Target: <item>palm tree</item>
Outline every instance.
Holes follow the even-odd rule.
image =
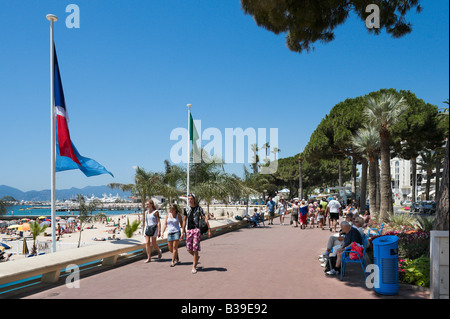
[[[277,154],[282,150],[278,149],[280,148],[274,147],[272,151],[272,152],[274,155],[274,159],[277,160]]]
[[[381,167],[380,178],[380,191],[381,195],[380,208],[380,219],[385,220],[393,212],[392,201],[391,181],[390,172],[390,129],[398,120],[400,116],[408,107],[406,100],[402,97],[400,98],[391,93],[384,93],[380,96],[375,98],[371,97],[367,97],[367,106],[364,114],[368,120],[368,124],[375,127],[378,130],[380,137]]]
[[[376,165],[379,165],[376,161],[376,154],[378,153],[380,146],[380,135],[375,127],[369,127],[358,130],[356,134],[353,138],[352,142],[356,150],[364,155],[368,159],[369,163],[369,202],[371,214],[377,215],[378,213],[376,210],[376,192],[377,188],[376,177]],[[361,203],[361,205],[365,205],[365,203]]]
[[[437,157],[436,153],[426,150],[428,151],[421,152],[421,160],[418,164],[421,169],[426,171],[427,176],[426,187],[426,200],[430,200],[430,192],[431,180],[433,169],[437,168],[436,167],[436,157]],[[434,194],[437,194],[436,190]]]
[[[126,184],[114,183],[108,184],[108,187],[113,188],[120,189],[123,191],[130,191],[135,195],[140,198],[142,207],[142,213],[143,227],[145,227],[145,206],[147,198],[151,198],[152,195],[155,195],[156,191],[160,185],[161,178],[161,174],[158,173],[148,172],[144,169],[138,166],[136,169],[135,178],[135,184]]]
[[[161,179],[161,183],[159,183],[158,188],[158,193],[163,196],[169,199],[168,204],[172,204],[173,200],[178,199],[179,196],[185,193],[186,187],[186,171],[185,169],[175,165],[171,165],[167,160],[165,160],[166,170]]]
[[[80,231],[79,235],[78,248],[80,247],[81,240],[81,236],[83,229],[83,224],[84,224],[90,221],[92,217],[92,213],[99,205],[100,207],[100,201],[96,199],[87,204],[86,203],[84,198],[83,195],[79,194],[78,197],[79,209]]]
[[[226,185],[224,182],[226,178],[226,174],[219,172],[213,172],[208,179],[196,184],[192,189],[193,193],[195,193],[199,201],[201,200],[205,200],[207,207],[207,215],[209,218],[209,208],[212,203],[214,199],[221,198],[225,198],[227,194],[227,190]]]
[[[41,234],[47,229],[48,225],[42,225],[37,221],[30,223],[30,232],[33,238],[33,242],[32,251],[35,256],[37,254],[36,239],[40,234]]]
[[[253,144],[252,143],[251,148],[254,154],[252,158],[252,162],[251,166],[253,170],[253,173],[256,174],[258,173],[258,168],[259,158],[258,153],[257,155],[259,149],[257,146],[257,144]]]

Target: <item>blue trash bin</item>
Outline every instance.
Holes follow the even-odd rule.
[[[378,266],[379,278],[378,285],[375,285],[375,291],[380,294],[387,295],[393,295],[397,294],[399,289],[398,270],[398,237],[396,236],[389,235],[379,237],[373,240],[373,250],[374,264]]]

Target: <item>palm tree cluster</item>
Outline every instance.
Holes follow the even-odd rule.
[[[360,177],[360,206],[365,207],[366,201],[366,191],[368,191],[371,214],[378,215],[384,221],[393,211],[392,182],[390,164],[391,158],[397,157],[411,161],[412,172],[411,181],[413,201],[415,201],[416,173],[416,165],[426,171],[428,175],[426,193],[429,199],[431,174],[436,170],[436,196],[434,200],[438,201],[440,196],[439,174],[443,159],[446,155],[445,142],[448,136],[448,114],[439,111],[438,107],[419,99],[410,91],[397,91],[393,89],[383,89],[357,98],[349,98],[335,105],[320,123],[311,136],[302,156],[305,161],[317,166],[322,161],[334,160],[340,162],[346,160],[352,161],[352,199],[357,200],[356,189],[356,178],[358,174],[356,165],[361,164]],[[342,186],[340,173],[339,186]],[[442,184],[446,185],[445,175]]]
[[[257,195],[261,192],[255,183],[247,177],[242,179],[233,174],[231,175],[224,172],[221,162],[222,161],[207,159],[208,154],[201,149],[203,160],[199,163],[195,163],[191,162],[190,169],[190,183],[189,188],[190,192],[195,193],[199,201],[206,202],[208,215],[210,206],[216,199],[227,203],[231,200],[235,200],[245,198],[248,200],[250,195]],[[175,202],[181,207],[187,204],[179,198],[187,193],[187,169],[181,166],[170,164],[169,160],[165,160],[165,172],[157,172],[147,171],[141,167],[137,167],[134,178],[135,184],[127,184],[113,183],[108,185],[108,187],[130,192],[138,198],[142,204],[142,227],[145,227],[145,203],[154,196],[163,196],[169,200],[162,205],[169,205]]]
[[[356,149],[368,159],[369,163],[369,203],[376,203],[376,168],[377,162],[375,161],[378,151],[381,155],[380,184],[380,207],[376,207],[375,211],[380,213],[380,219],[385,220],[387,216],[393,212],[392,203],[391,177],[390,170],[390,150],[391,128],[398,120],[408,107],[406,100],[393,94],[383,93],[379,98],[369,97],[367,100],[367,107],[363,114],[367,121],[364,127],[358,130],[357,134],[353,138],[353,143]]]

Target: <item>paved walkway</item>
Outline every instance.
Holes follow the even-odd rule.
[[[80,278],[80,288],[70,289],[63,285],[25,296],[24,298],[41,299],[73,299],[77,298],[116,299],[138,299],[143,298],[160,299],[310,299],[404,299],[429,298],[429,293],[413,289],[401,288],[397,296],[384,296],[376,294],[373,290],[366,288],[363,275],[359,265],[351,264],[342,282],[338,276],[332,277],[325,275],[317,256],[324,251],[328,239],[331,233],[327,230],[313,229],[302,230],[288,225],[279,225],[278,219],[273,225],[262,228],[244,228],[202,241],[201,248],[199,270],[197,274],[191,274],[192,258],[186,251],[185,247],[181,247],[179,251],[181,263],[174,267],[170,267],[171,257],[170,252],[164,252],[161,261],[153,257],[151,263],[144,264],[144,258],[122,266],[118,266],[103,272]]]

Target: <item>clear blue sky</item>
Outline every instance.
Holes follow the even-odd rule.
[[[443,107],[442,101],[449,99],[449,0],[422,0],[423,11],[420,15],[413,11],[407,16],[414,29],[412,33],[400,39],[393,39],[384,33],[379,36],[369,35],[363,22],[353,17],[335,31],[335,41],[325,45],[318,43],[314,52],[300,54],[289,51],[285,45],[284,35],[277,36],[256,25],[251,16],[244,15],[238,0],[211,0],[167,1],[143,0],[123,1],[89,0],[55,1],[20,1],[0,0],[0,66],[0,137],[1,141],[0,183],[26,191],[50,189],[49,23],[44,16],[51,12],[60,18],[55,25],[55,40],[70,121],[69,127],[73,141],[81,155],[95,159],[116,176],[104,175],[88,178],[78,170],[57,173],[56,189],[133,182],[134,166],[139,165],[147,170],[161,171],[175,141],[170,141],[170,133],[174,128],[187,126],[187,104],[191,103],[194,118],[202,120],[202,128],[216,127],[224,134],[225,128],[278,128],[280,157],[293,156],[306,146],[311,134],[324,116],[340,101],[384,88],[408,89],[427,102]],[[66,7],[71,2],[80,7],[80,29],[69,29],[65,27]],[[241,175],[242,164],[229,165],[225,170]]]

